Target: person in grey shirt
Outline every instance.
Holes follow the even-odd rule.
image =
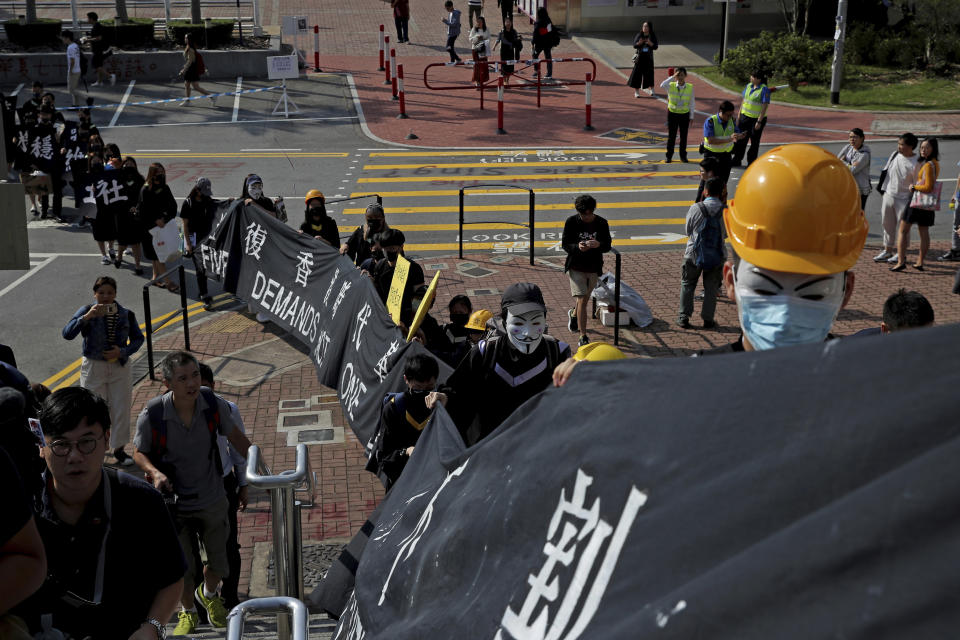
[[[176,500],[175,518],[182,548],[189,551],[195,538],[200,538],[207,553],[207,564],[203,571],[203,584],[194,589],[193,578],[196,573],[192,553],[186,553],[188,567],[185,576],[178,624],[173,635],[190,635],[199,623],[196,603],[205,608],[212,627],[226,627],[226,610],[219,592],[221,579],[229,575],[227,555],[228,521],[228,504],[222,477],[222,470],[217,437],[223,434],[240,455],[245,456],[251,443],[234,423],[229,405],[212,391],[202,386],[198,362],[191,354],[181,351],[168,355],[162,362],[163,380],[169,392],[150,401],[137,418],[134,460],[157,489]]]
[[[692,204],[686,216],[686,233],[688,237],[682,268],[681,299],[677,323],[682,328],[690,328],[690,318],[693,312],[694,293],[698,281],[703,275],[704,296],[701,313],[705,330],[718,327],[714,317],[716,306],[717,292],[721,282],[725,254],[724,243],[725,233],[722,217],[724,205],[721,199],[725,182],[719,177],[711,177],[706,181],[704,191],[707,197],[700,203]]]

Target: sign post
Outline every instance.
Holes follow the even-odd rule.
[[[289,117],[289,113],[299,113],[300,111],[296,104],[289,98],[286,85],[286,79],[295,79],[299,78],[298,56],[295,54],[287,56],[271,56],[266,58],[268,67],[268,78],[272,80],[281,79],[282,95],[271,113],[276,114],[282,107],[285,118]]]

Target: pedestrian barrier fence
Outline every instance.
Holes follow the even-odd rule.
[[[384,71],[385,44],[386,42],[385,29],[383,24],[379,24],[379,60],[378,71]]]
[[[284,613],[288,615],[291,623],[291,640],[308,640],[308,610],[304,603],[297,599],[290,597],[268,597],[248,600],[240,603],[230,611],[227,617],[227,640],[241,640],[243,636],[243,631],[245,620],[249,615],[254,614]]]
[[[145,333],[147,347],[148,371],[150,379],[155,381],[154,364],[154,357],[152,339],[153,332],[150,299],[150,289],[152,285],[168,277],[175,270],[171,269],[143,285],[143,294]],[[176,267],[179,283],[179,289],[181,305],[177,312],[182,313],[183,320],[184,342],[184,349],[190,351],[190,343],[188,319],[188,307],[186,294],[185,275],[184,265],[180,264]]]
[[[463,230],[464,224],[491,224],[496,221],[476,221],[465,223],[465,210],[464,206],[465,192],[470,189],[487,189],[494,187],[527,191],[529,195],[528,224],[509,222],[505,223],[529,229],[529,265],[534,266],[535,244],[534,239],[535,225],[535,194],[533,189],[515,185],[497,184],[485,184],[462,187],[459,191],[459,213],[458,242],[459,258],[463,260]]]
[[[320,46],[319,25],[315,25],[313,29],[314,31],[314,72],[320,72],[321,70],[319,62],[320,58]]]
[[[95,104],[88,106],[84,105],[64,107],[57,107],[57,111],[63,111],[85,109],[114,109],[121,106],[125,107],[168,103],[190,101],[236,95],[247,94],[283,89],[283,85],[275,85],[275,86],[237,91],[205,94],[188,97],[182,97],[166,99],[121,103]]]
[[[248,484],[256,488],[268,490],[270,494],[276,587],[279,600],[304,600],[302,553],[301,515],[301,502],[295,499],[296,491],[304,491],[310,496],[311,506],[314,485],[310,467],[307,444],[298,444],[296,450],[296,469],[274,474],[262,457],[258,446],[252,445],[249,449],[247,461],[246,476]],[[277,623],[279,640],[291,640],[291,620],[283,612],[278,612]],[[297,623],[297,609],[286,604],[295,627]]]

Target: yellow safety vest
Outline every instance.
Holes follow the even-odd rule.
[[[668,110],[673,113],[689,113],[690,98],[692,94],[692,87],[689,83],[685,83],[683,87],[679,87],[676,81],[669,82],[668,95]]]
[[[714,122],[714,137],[729,137],[733,135],[735,131],[735,125],[734,120],[731,116],[725,127],[719,117],[720,116],[715,114],[708,119]],[[704,136],[703,146],[707,150],[716,153],[731,152],[734,146],[733,140],[721,146],[713,146],[708,142],[708,138]]]
[[[745,88],[743,95],[743,100],[741,110],[743,116],[753,118],[759,118],[763,107],[761,100],[764,89],[766,89],[766,85],[763,84],[751,90],[752,85],[748,84]]]

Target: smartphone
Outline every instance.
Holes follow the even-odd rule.
[[[116,314],[117,312],[117,304],[115,303],[111,303],[106,305],[105,304],[107,314]]]

